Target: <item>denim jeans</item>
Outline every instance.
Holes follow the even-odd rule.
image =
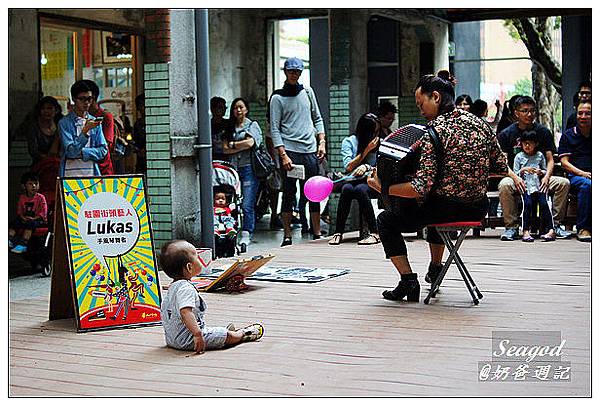
[[[240,179],[243,199],[242,204],[243,219],[242,230],[247,231],[251,234],[253,234],[255,229],[256,217],[255,211],[256,205],[256,201],[259,183],[259,179],[255,175],[250,164],[238,168],[238,172]]]
[[[540,234],[546,234],[549,230],[554,229],[554,225],[547,198],[547,194],[538,192],[531,194],[527,192],[522,195],[523,202],[522,225],[522,229],[529,231],[531,230],[531,221],[536,203],[538,203],[541,223],[539,231]],[[543,224],[544,229],[540,228]]]
[[[591,232],[592,230],[592,180],[587,178],[578,176],[570,176],[571,190],[577,194],[577,231],[585,229]]]

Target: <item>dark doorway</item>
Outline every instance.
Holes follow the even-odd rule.
[[[399,62],[400,58],[399,35],[399,22],[380,16],[372,16],[368,23],[368,36],[367,40],[368,50],[367,54],[368,60],[368,78],[369,100],[369,107],[371,111],[375,111],[378,103],[381,98],[389,99],[397,97],[399,93],[400,79],[400,69]]]

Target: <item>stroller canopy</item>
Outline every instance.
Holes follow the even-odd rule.
[[[212,184],[213,188],[218,187],[224,187],[231,190],[236,196],[240,196],[241,192],[241,186],[239,176],[237,172],[232,165],[226,162],[222,161],[213,161],[212,165],[213,167],[213,177]]]

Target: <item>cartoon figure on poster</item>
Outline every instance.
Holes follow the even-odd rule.
[[[138,177],[127,178],[109,177],[107,178],[63,179],[63,186],[67,227],[76,297],[77,316],[80,330],[160,322],[160,297],[158,281],[142,178]]]

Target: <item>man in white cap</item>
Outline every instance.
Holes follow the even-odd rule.
[[[275,91],[271,97],[269,114],[270,118],[271,136],[274,148],[280,158],[281,168],[288,172],[292,170],[293,166],[304,166],[304,180],[288,176],[284,178],[282,204],[282,221],[284,228],[284,238],[281,246],[292,245],[291,223],[292,211],[296,194],[297,180],[300,185],[300,193],[303,194],[304,184],[309,178],[319,174],[319,163],[326,155],[326,146],[324,125],[314,92],[311,88],[298,83],[300,77],[304,68],[303,62],[294,56],[286,60],[283,68],[286,78],[283,88]],[[309,209],[313,232],[313,239],[320,239],[320,204],[316,202],[309,202]]]

